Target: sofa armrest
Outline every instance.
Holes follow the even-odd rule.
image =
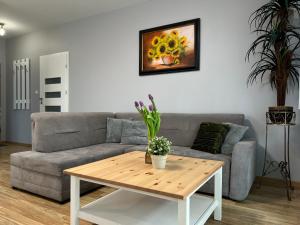
[[[241,201],[246,199],[248,195],[255,178],[256,150],[256,141],[252,140],[246,140],[237,143],[234,147],[232,155],[231,169],[230,184],[230,191],[229,198],[236,200]]]

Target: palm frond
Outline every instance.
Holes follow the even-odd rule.
[[[272,88],[282,87],[281,82],[285,82],[289,79],[292,85],[299,85],[299,71],[296,69],[300,68],[300,58],[296,56],[296,52],[300,47],[300,39],[299,28],[291,24],[290,17],[292,11],[300,15],[300,0],[271,0],[259,8],[250,15],[249,20],[250,28],[255,27],[254,31],[258,36],[250,46],[246,54],[246,60],[249,61],[251,56],[258,55],[258,60],[253,65],[247,80],[248,85],[252,84],[259,79],[262,81],[265,76],[268,76],[270,84]]]

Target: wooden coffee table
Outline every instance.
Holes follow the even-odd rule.
[[[65,173],[71,175],[71,225],[79,225],[79,219],[102,225],[187,225],[204,224],[214,211],[214,220],[221,220],[222,194],[222,170],[223,162],[217,161],[177,156],[170,155],[168,157],[166,169],[161,170],[153,169],[152,166],[144,163],[144,153],[136,151],[77,167],[65,170]],[[119,189],[81,208],[80,207],[80,180],[117,188]],[[214,176],[214,197],[193,194],[202,186]]]

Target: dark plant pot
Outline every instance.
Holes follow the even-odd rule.
[[[145,164],[152,164],[152,161],[150,153],[149,154],[148,150],[146,150],[145,157]]]
[[[292,121],[293,117],[293,107],[289,106],[271,106],[273,107],[269,107],[269,118],[272,123],[277,124],[288,124]]]

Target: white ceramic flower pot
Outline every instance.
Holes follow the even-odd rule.
[[[167,155],[163,156],[159,155],[151,155],[153,168],[158,169],[164,169],[166,166]]]

